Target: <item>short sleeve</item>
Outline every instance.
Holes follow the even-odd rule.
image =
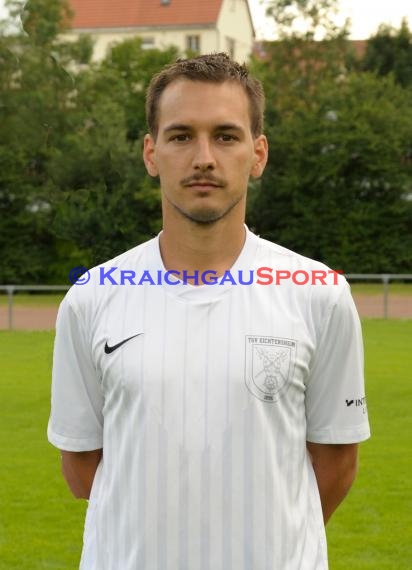
[[[60,306],[57,319],[53,361],[51,412],[47,432],[50,443],[60,449],[68,451],[88,451],[103,448],[103,397],[97,372],[92,359],[90,346],[80,319],[66,296]]]
[[[338,299],[328,314],[319,338],[308,379],[305,399],[307,426],[307,440],[314,443],[337,444],[355,443],[367,439],[370,435],[364,384],[364,364],[362,335],[360,321],[347,282]]]

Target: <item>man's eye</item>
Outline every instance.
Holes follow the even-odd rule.
[[[187,134],[180,134],[172,136],[170,140],[178,142],[185,142],[189,140],[190,138],[191,137]]]
[[[220,134],[219,136],[218,134],[218,139],[219,139],[223,142],[231,142],[236,140],[236,137],[232,135],[228,134]]]

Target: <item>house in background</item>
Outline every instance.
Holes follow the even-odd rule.
[[[156,48],[161,49],[174,45],[182,52],[190,50],[201,54],[224,51],[241,63],[247,60],[253,49],[254,31],[248,0],[70,0],[74,16],[71,30],[64,35],[74,38],[83,33],[89,34],[95,42],[94,60],[102,59],[110,46],[125,39],[141,36],[143,48]]]

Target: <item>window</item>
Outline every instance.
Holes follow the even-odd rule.
[[[141,46],[143,50],[146,50],[151,49],[155,47],[155,41],[153,37],[142,37],[142,41]]]
[[[235,40],[231,38],[226,38],[226,50],[228,55],[233,59],[235,58]]]
[[[186,36],[186,50],[191,51],[199,53],[200,51],[200,36],[198,35],[190,35]]]

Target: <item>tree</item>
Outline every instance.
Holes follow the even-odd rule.
[[[346,73],[346,61],[350,50],[347,40],[349,29],[348,21],[342,26],[337,25],[334,18],[338,9],[338,0],[269,0],[267,12],[275,21],[277,40],[272,42],[265,42],[261,47],[261,54],[252,59],[252,68],[263,80],[268,101],[267,117],[270,122],[280,121],[280,116],[291,113],[302,107],[309,108],[315,99],[320,82],[341,77]]]
[[[51,229],[53,210],[47,195],[50,183],[47,172],[47,168],[51,150],[60,132],[71,127],[66,111],[73,87],[72,77],[59,62],[66,63],[72,61],[71,47],[53,42],[49,29],[59,30],[60,10],[64,4],[55,0],[31,2],[29,6],[39,6],[42,11],[42,19],[36,18],[33,11],[26,21],[30,23],[31,36],[21,33],[3,33],[0,37],[0,101],[0,121],[2,125],[0,136],[0,228],[2,236],[0,243],[0,281],[18,283],[50,279],[50,268],[56,256],[57,243]],[[18,7],[16,2],[8,2],[12,9]],[[43,19],[47,19],[48,25],[42,26]]]
[[[255,196],[249,222],[261,235],[310,257],[324,261],[334,268],[350,272],[408,272],[412,264],[412,165],[411,160],[412,138],[412,93],[394,84],[390,78],[378,78],[369,74],[352,74],[338,82],[328,80],[321,85],[311,108],[300,108],[296,113],[285,116],[275,125],[268,125],[267,132],[270,143],[269,165],[260,188]]]
[[[73,14],[68,0],[27,0],[25,3],[20,0],[6,0],[11,16],[20,18],[24,29],[32,45],[48,48],[55,43],[58,36],[69,28],[71,19]]]
[[[277,23],[278,41],[264,44],[264,57],[254,59],[253,68],[263,82],[267,96],[266,127],[270,151],[269,161],[261,184],[252,189],[248,222],[260,235],[347,272],[409,272],[412,262],[412,138],[412,92],[403,89],[389,78],[376,77],[368,73],[351,72],[348,66],[349,45],[347,41],[348,23],[341,29],[335,24],[333,11],[338,6],[335,0],[271,0],[270,12]]]
[[[412,85],[412,31],[410,30],[406,19],[404,19],[399,30],[387,25],[381,25],[377,33],[368,40],[367,47],[364,57],[360,60],[360,69],[374,72],[381,76],[385,76],[392,72],[396,81],[404,87]]]
[[[0,137],[0,281],[4,283],[66,282],[70,268],[80,264],[91,266],[153,236],[160,228],[160,195],[156,183],[146,175],[140,155],[140,148],[146,128],[144,113],[144,91],[152,74],[177,56],[175,49],[144,51],[138,38],[113,47],[105,61],[98,65],[90,63],[93,43],[85,36],[74,42],[65,42],[59,34],[67,28],[70,13],[67,2],[56,0],[31,0],[27,5],[24,20],[26,33],[0,34],[0,119],[2,126]],[[13,0],[10,4],[15,14],[20,4]]]
[[[283,41],[297,38],[308,41],[321,40],[325,41],[337,38],[347,33],[348,21],[342,26],[336,23],[336,19],[339,9],[339,4],[338,0],[268,0],[267,14],[273,18],[275,23],[277,37],[279,41]]]
[[[142,49],[140,39],[136,38],[115,45],[102,63],[79,74],[76,79],[76,94],[74,103],[82,118],[75,128],[61,139],[50,164],[50,174],[55,186],[56,217],[54,227],[58,236],[76,243],[84,253],[83,264],[94,265],[114,256],[156,235],[161,228],[160,192],[157,183],[147,175],[141,156],[143,137],[147,130],[145,116],[145,91],[152,75],[178,55],[174,47],[164,51]]]

